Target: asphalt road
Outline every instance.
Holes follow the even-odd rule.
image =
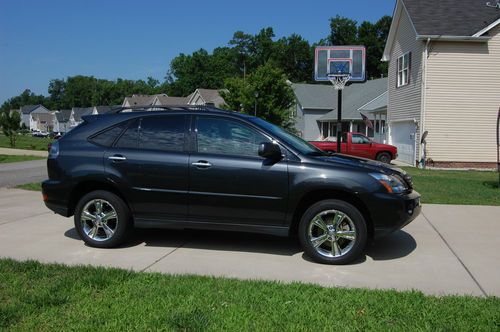
[[[364,256],[355,263],[344,266],[331,266],[314,263],[304,254],[296,240],[262,235],[222,232],[163,230],[137,230],[133,238],[123,246],[115,249],[97,249],[86,246],[78,237],[73,225],[73,219],[55,215],[43,205],[40,192],[0,188],[0,257],[8,257],[20,260],[33,259],[43,262],[55,262],[72,265],[83,264],[117,267],[139,271],[158,272],[172,274],[190,274],[220,276],[244,279],[257,279],[312,283],[330,287],[358,287],[405,290],[416,289],[428,294],[446,295],[455,294],[467,294],[477,296],[500,296],[500,207],[485,206],[436,205],[424,204],[422,215],[402,230],[395,233],[369,248]]]
[[[16,186],[22,184],[34,182],[39,182],[47,178],[46,160],[35,160],[31,161],[20,162],[10,163],[0,163],[0,187],[11,187]]]

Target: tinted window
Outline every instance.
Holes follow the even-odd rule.
[[[128,127],[126,130],[118,140],[115,146],[119,148],[137,148],[138,146],[138,128],[139,120],[134,120]]]
[[[167,151],[183,151],[185,142],[185,115],[171,115],[169,116],[156,116],[146,117],[142,119],[140,129],[140,148]]]
[[[208,153],[243,156],[258,156],[258,150],[260,143],[270,141],[266,137],[248,126],[232,120],[212,117],[199,117],[197,121],[197,136],[198,152],[203,153]]]
[[[96,135],[91,138],[90,139],[91,142],[108,147],[112,145],[115,139],[120,135],[123,130],[127,126],[128,122],[125,122],[118,125],[108,129]]]

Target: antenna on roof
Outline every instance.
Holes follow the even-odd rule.
[[[500,0],[497,0],[496,4],[494,5],[490,3],[492,2],[488,2],[487,1],[486,6],[498,9],[500,9]]]

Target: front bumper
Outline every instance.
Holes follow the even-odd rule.
[[[374,228],[374,239],[378,239],[387,235],[404,227],[412,221],[421,213],[420,193],[413,191],[406,194],[375,193],[368,201],[368,207]]]

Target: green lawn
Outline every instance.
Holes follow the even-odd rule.
[[[52,264],[46,265],[32,261],[24,262],[2,259],[0,263],[0,329],[33,331],[84,330],[139,330],[222,331],[278,331],[391,330],[395,331],[432,330],[450,331],[463,330],[478,330],[489,331],[498,330],[500,323],[500,298],[446,297],[430,297],[418,292],[379,291],[362,289],[330,288],[296,283],[292,284],[258,281],[245,281],[210,277],[162,275],[155,273],[136,273],[123,270],[92,267],[70,267]]]
[[[40,182],[34,182],[36,183],[31,183],[23,184],[16,186],[16,188],[28,190],[35,191],[40,191],[42,190]]]
[[[46,159],[45,157],[35,156],[14,155],[13,155],[0,155],[0,163],[6,163],[17,162],[33,160]]]
[[[412,175],[415,189],[421,194],[423,203],[457,204],[472,205],[500,205],[500,190],[498,187],[498,173],[491,171],[457,171],[420,169],[407,167],[405,170]]]
[[[54,140],[50,138],[41,138],[33,137],[29,134],[24,135],[18,135],[15,148],[20,149],[38,150],[47,151],[49,142],[50,143]],[[0,134],[0,147],[11,148],[9,140],[4,134]]]

